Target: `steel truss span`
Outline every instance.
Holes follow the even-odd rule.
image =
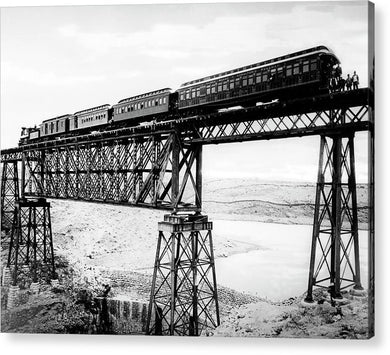
[[[91,135],[67,138],[33,144],[1,151],[2,161],[13,160],[25,160],[25,173],[22,177],[23,189],[27,195],[135,205],[144,207],[161,208],[172,210],[201,210],[202,189],[201,185],[202,145],[244,141],[282,138],[313,135],[334,134],[367,130],[373,124],[370,119],[371,102],[368,89],[357,90],[269,104],[250,108],[184,118],[143,126],[133,127]]]

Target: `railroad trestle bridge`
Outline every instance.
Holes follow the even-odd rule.
[[[73,136],[2,150],[1,157],[3,170],[2,189],[2,221],[12,224],[17,187],[15,181],[19,164],[21,175],[20,191],[23,196],[72,199],[164,209],[174,211],[160,224],[151,302],[162,322],[160,326],[150,324],[150,332],[159,328],[163,334],[198,334],[204,326],[214,326],[219,323],[218,306],[211,235],[212,224],[202,214],[202,145],[320,135],[321,139],[308,288],[306,302],[313,302],[312,287],[333,287],[333,295],[340,298],[342,289],[352,286],[356,290],[361,290],[358,232],[354,140],[355,132],[369,131],[369,145],[373,155],[374,113],[372,93],[368,88],[282,102],[274,102],[254,107],[183,118],[79,136]],[[373,165],[370,171],[370,236],[373,243]],[[182,257],[188,258],[188,264],[179,262]],[[186,296],[180,299],[180,292],[186,292]],[[373,290],[372,279],[368,289]],[[190,230],[190,236],[184,236]]]

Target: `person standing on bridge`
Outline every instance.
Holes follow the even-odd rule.
[[[345,91],[345,87],[346,81],[343,77],[340,77],[338,84],[338,91]]]
[[[354,71],[354,73],[352,77],[353,89],[355,89],[353,90],[358,89],[359,81],[359,77],[356,73],[356,71]]]
[[[346,82],[345,83],[347,92],[348,90],[349,92],[352,88],[352,77],[351,79],[350,74],[347,74]]]
[[[340,64],[337,64],[337,65],[334,71],[334,75],[337,81],[338,84],[341,78],[342,72],[342,70]]]

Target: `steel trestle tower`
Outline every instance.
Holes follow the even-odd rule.
[[[50,204],[44,199],[20,199],[15,204],[15,211],[8,256],[7,267],[11,271],[12,285],[26,287],[33,282],[35,283],[41,280],[49,281],[55,278],[54,254],[50,214]]]
[[[328,288],[334,298],[342,298],[341,290],[353,286],[355,290],[363,290],[361,284],[358,229],[358,216],[355,168],[354,134],[352,133],[347,136],[338,135],[329,137],[321,136],[320,151],[315,206],[310,264],[308,288],[306,302],[313,302],[313,286]]]
[[[167,335],[192,335],[196,336],[219,325],[219,310],[212,238],[212,223],[208,221],[207,216],[197,215],[172,215],[164,216],[164,221],[159,223],[159,233],[149,308],[147,330],[148,334]],[[153,310],[155,314],[155,323],[151,324]]]

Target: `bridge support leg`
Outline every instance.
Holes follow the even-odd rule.
[[[18,168],[18,163],[17,159],[12,161],[6,161],[2,162],[2,169],[1,192],[1,229],[9,230],[12,226],[14,210],[14,206],[15,202],[19,199],[19,191]]]
[[[219,311],[212,239],[212,223],[208,221],[207,215],[177,215],[173,214],[164,216],[164,221],[159,223],[159,234],[148,314],[147,333],[159,335],[190,335],[197,336],[209,329],[213,329],[219,325]],[[156,313],[154,318],[152,312]]]
[[[363,290],[361,283],[359,249],[357,201],[355,167],[354,143],[354,134],[347,137],[337,136],[327,137],[321,136],[320,152],[315,205],[309,277],[306,302],[313,302],[313,286],[326,288],[334,299],[342,298],[342,290],[352,286],[357,292]]]
[[[7,266],[11,271],[12,286],[28,287],[31,283],[35,283],[41,280],[49,281],[55,278],[54,253],[50,217],[50,204],[44,199],[41,198],[37,199],[20,199],[15,204],[15,210],[8,256]]]

